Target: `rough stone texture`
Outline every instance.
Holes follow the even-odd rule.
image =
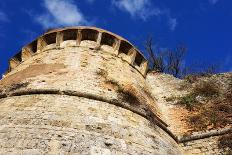
[[[180,145],[183,149],[187,155],[220,155],[229,154],[229,148],[220,149],[218,146],[218,140],[220,136],[215,136],[217,137],[213,137],[202,139],[186,142]]]
[[[188,130],[190,130],[188,125],[184,120],[184,119],[188,114],[188,110],[182,106],[179,105],[174,102],[167,102],[166,99],[170,97],[176,96],[180,96],[186,94],[187,92],[181,89],[182,84],[183,86],[183,81],[172,76],[172,75],[156,73],[155,72],[151,72],[146,76],[146,80],[149,85],[151,88],[152,95],[157,99],[157,104],[165,121],[169,126],[167,127],[176,135],[181,135],[185,134]]]
[[[8,72],[0,82],[0,154],[102,154],[106,155],[113,154],[172,154],[177,155],[182,154],[178,145],[172,137],[164,131],[165,123],[161,120],[162,116],[155,100],[150,93],[149,88],[144,78],[147,64],[143,57],[135,48],[122,38],[108,32],[94,28],[78,28],[69,33],[67,29],[49,32],[30,44],[23,48],[22,53],[17,54],[10,62],[10,67]]]
[[[185,133],[192,130],[190,126],[186,123],[185,118],[189,113],[187,109],[179,105],[174,102],[170,102],[166,101],[167,98],[175,96],[181,96],[187,93],[186,88],[184,89],[182,88],[185,84],[183,80],[178,79],[170,75],[159,73],[151,72],[146,76],[146,80],[151,88],[152,95],[157,99],[157,104],[161,112],[162,117],[169,126],[168,127],[174,135],[181,137],[186,137]],[[228,154],[230,148],[220,149],[218,146],[219,141],[218,140],[220,136],[214,136],[196,140],[191,140],[187,142],[182,143],[178,144],[183,148],[184,154],[191,155],[199,155]],[[223,74],[215,75],[211,78],[218,78],[215,81],[222,83],[224,89],[229,86],[226,81],[231,80],[231,73],[227,74]],[[199,134],[200,135],[211,131],[202,131],[199,133],[192,133],[191,135]],[[230,127],[229,123],[227,127]],[[230,152],[231,154],[231,149]]]
[[[146,75],[148,63],[142,54],[131,44],[123,38],[105,30],[91,27],[73,27],[71,28],[56,29],[46,33],[25,47],[9,61],[9,69],[0,82],[0,154],[4,155],[9,154],[38,155],[43,154],[69,154],[114,155],[136,154],[141,155],[155,154],[159,155],[204,154],[226,154],[227,149],[222,150],[218,149],[218,136],[195,140],[182,143],[178,137],[190,129],[183,119],[188,115],[188,111],[174,103],[167,102],[166,98],[174,96],[180,96],[188,92],[181,90],[182,81],[169,75],[153,73]]]
[[[60,152],[65,153],[72,153],[89,154],[93,151],[105,151],[114,154],[144,154],[178,154],[178,151],[175,151],[177,146],[172,139],[157,126],[152,126],[148,120],[128,110],[106,103],[83,98],[63,95],[27,95],[25,96],[19,96],[2,99],[1,98],[0,121],[1,130],[0,128],[0,146],[2,154],[6,154],[11,152],[17,154],[21,152],[30,151],[37,153],[56,153]]]

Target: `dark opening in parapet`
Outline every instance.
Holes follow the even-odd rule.
[[[48,45],[56,43],[56,32],[48,34],[47,33],[44,37],[44,40],[46,43]]]
[[[114,36],[107,33],[102,33],[101,45],[108,45],[112,47],[116,46],[115,45],[115,43],[116,41]]]
[[[132,49],[132,45],[131,45],[125,41],[121,41],[120,48],[119,49],[119,53],[125,53],[123,54],[129,55],[130,50]]]
[[[22,51],[19,52],[12,58],[16,59],[21,62],[22,60]]]
[[[83,29],[82,31],[81,29],[82,37],[81,41],[84,40],[88,40],[95,41],[96,43],[98,36],[99,32],[95,30],[89,29]]]
[[[63,41],[70,40],[77,40],[77,30],[73,29],[74,30],[71,29],[69,30],[64,30],[63,33]]]
[[[36,53],[37,51],[37,40],[34,41],[28,45],[28,49],[29,48],[31,52]]]
[[[144,60],[143,56],[138,52],[136,54],[135,60],[135,64],[138,66],[140,66]]]

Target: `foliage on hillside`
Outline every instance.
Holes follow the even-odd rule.
[[[217,79],[217,75],[209,77],[199,77],[196,81],[192,83],[192,88],[189,93],[181,97],[177,97],[178,103],[184,106],[190,111],[190,115],[185,119],[193,129],[195,131],[224,127],[232,123],[232,73],[225,79],[227,80],[218,78]]]

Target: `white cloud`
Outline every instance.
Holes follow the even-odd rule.
[[[7,16],[4,12],[0,11],[0,21],[3,22],[8,22],[9,20]]]
[[[177,24],[177,19],[175,18],[168,17],[168,24],[171,31],[174,31],[178,23]]]
[[[155,15],[157,16],[161,14],[162,13],[160,9],[158,8],[151,8],[151,4],[150,0],[113,0],[112,3],[115,6],[121,10],[128,12],[133,18],[137,18],[137,17],[142,19],[145,20],[149,17]]]
[[[210,3],[214,5],[215,4],[220,0],[209,0]]]
[[[150,0],[112,0],[113,7],[114,6],[123,11],[127,12],[130,14],[132,18],[137,18],[141,19],[145,21],[150,17],[154,16],[159,17],[161,16],[167,19],[168,25],[170,30],[173,31],[174,31],[178,23],[176,18],[173,18],[171,17],[169,9],[161,9],[158,7],[153,7]]]
[[[78,8],[74,3],[72,0],[44,0],[44,6],[47,11],[47,13],[42,14],[36,17],[37,22],[38,22],[45,28],[60,26],[72,26],[79,25],[83,24],[83,25],[87,24],[87,22],[85,18]]]

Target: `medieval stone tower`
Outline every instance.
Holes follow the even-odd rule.
[[[227,154],[230,148],[221,148],[218,142],[232,133],[232,125],[219,129],[194,132],[185,134],[192,129],[184,120],[188,113],[185,108],[165,99],[174,95],[179,95],[186,92],[178,91],[181,79],[175,79],[169,75],[158,74],[151,72],[147,74],[148,62],[144,57],[131,43],[119,36],[104,30],[92,27],[70,27],[66,28],[51,30],[27,45],[9,61],[9,68],[0,82],[0,155],[27,155],[56,154],[69,155],[75,154],[100,155],[179,155],[183,154],[196,155]]]
[[[70,27],[72,28],[56,29],[48,32],[43,35],[25,47],[9,61],[9,69],[0,82],[1,91],[0,102],[0,154],[94,154],[102,154],[106,155],[115,154],[129,154],[133,155],[138,154],[172,154],[177,155],[181,154],[179,147],[169,131],[166,128],[167,125],[162,121],[162,117],[154,99],[151,94],[145,79],[148,63],[142,54],[131,44],[126,40],[121,37],[107,31],[101,29],[90,27]]]

